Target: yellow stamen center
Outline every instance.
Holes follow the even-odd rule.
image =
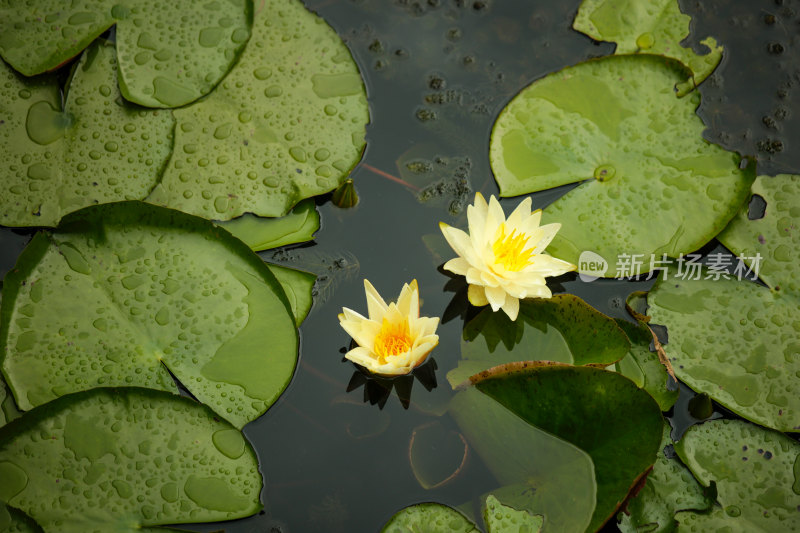
[[[386,356],[394,356],[409,351],[413,343],[410,333],[408,321],[406,318],[401,322],[389,322],[385,317],[379,332],[375,339],[374,352],[377,356],[380,364],[386,364]]]
[[[505,269],[509,271],[519,271],[530,264],[533,254],[533,249],[525,249],[530,237],[524,234],[517,234],[516,228],[508,235],[504,232],[506,231],[505,224],[501,224],[498,228],[492,248],[495,258],[496,263],[502,264]]]

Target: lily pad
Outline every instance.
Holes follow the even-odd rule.
[[[720,62],[723,50],[712,37],[708,37],[700,42],[710,49],[704,54],[697,54],[690,48],[680,44],[689,34],[691,17],[682,13],[677,0],[657,0],[645,2],[634,0],[583,0],[573,23],[573,28],[597,40],[616,42],[616,54],[646,53],[660,55],[676,59],[692,71],[692,79],[679,85],[678,95],[685,94],[693,89],[709,76]]]
[[[219,420],[211,410],[189,399],[164,392],[125,387],[118,389],[97,389],[63,397],[31,411],[21,418],[0,429],[0,473],[5,481],[0,488],[0,500],[23,511],[47,531],[72,532],[133,532],[142,527],[185,522],[203,522],[232,519],[252,515],[261,509],[259,495],[262,483],[255,453],[242,434],[228,423]]]
[[[594,511],[597,491],[593,461],[588,454],[574,445],[530,424],[488,396],[471,387],[459,393],[452,399],[450,410],[471,447],[482,459],[502,487],[491,492],[499,501],[518,510],[544,516],[543,530],[547,532],[584,531],[590,523]]]
[[[407,507],[396,513],[386,525],[382,528],[381,533],[481,533],[465,516],[454,509],[445,505],[436,503],[422,503]]]
[[[679,456],[701,483],[706,487],[715,482],[718,502],[721,506],[709,514],[679,513],[680,530],[696,532],[715,531],[800,531],[800,443],[781,434],[738,420],[714,420],[689,429],[675,448]]]
[[[760,176],[756,179],[751,188],[752,194],[760,196],[767,203],[763,218],[751,220],[748,215],[748,208],[744,209],[738,214],[718,237],[723,244],[746,262],[770,288],[777,292],[790,292],[800,298],[800,267],[798,263],[798,250],[800,250],[800,175],[779,175],[774,177]]]
[[[700,271],[699,276],[706,279],[683,279],[676,276],[676,270],[669,270],[666,279],[659,279],[648,296],[650,322],[666,326],[670,341],[664,347],[678,378],[694,390],[705,394],[748,420],[782,431],[800,431],[800,399],[796,393],[800,371],[800,298],[787,292],[777,293],[750,281],[724,278],[716,279],[706,270]]]
[[[41,533],[44,531],[35,522],[19,510],[7,506],[4,502],[0,502],[0,531],[7,533]]]
[[[698,93],[675,99],[672,87],[686,75],[680,64],[655,56],[641,54],[606,57],[572,66],[535,82],[514,98],[501,113],[493,128],[490,150],[491,164],[503,196],[515,196],[571,183],[581,183],[544,210],[542,223],[559,222],[563,226],[548,248],[550,254],[577,265],[580,272],[611,277],[649,272],[651,259],[660,260],[663,253],[672,258],[698,249],[721,231],[744,203],[754,177],[753,164],[741,171],[740,157],[702,139],[705,126],[695,112],[701,98]],[[595,252],[608,266],[602,273],[590,268],[581,252]],[[642,264],[633,272],[634,254]]]
[[[274,264],[267,264],[269,269],[281,285],[290,306],[297,328],[301,325],[310,311],[313,301],[312,293],[316,278],[314,274]]]
[[[684,510],[695,510],[704,511],[710,509],[713,502],[707,495],[699,483],[674,455],[674,451],[671,449],[670,426],[665,422],[661,443],[662,453],[659,453],[652,471],[648,474],[645,484],[635,497],[628,501],[625,511],[619,514],[619,527],[622,533],[638,533],[644,531],[651,533],[671,533],[678,530],[675,513]]]
[[[588,531],[596,531],[614,515],[631,490],[654,463],[661,438],[663,422],[660,409],[652,397],[629,380],[617,373],[591,367],[575,367],[564,365],[551,365],[518,369],[513,364],[498,368],[475,381],[475,387],[535,427],[571,443],[590,455],[594,464],[597,483],[597,502]]]
[[[519,511],[503,504],[493,496],[489,495],[486,500],[484,514],[484,520],[487,526],[488,533],[509,533],[516,532],[537,533],[541,530],[543,519],[541,515],[532,515],[525,511]]]
[[[313,239],[313,235],[320,227],[320,219],[313,200],[309,199],[301,202],[287,215],[277,218],[264,218],[249,214],[245,214],[238,218],[218,224],[244,242],[254,251],[261,251],[286,245],[309,241]]]
[[[0,349],[3,355],[2,369],[19,405],[24,411],[64,394],[100,386],[141,386],[177,392],[171,372],[193,395],[239,428],[259,416],[276,400],[292,376],[297,358],[298,336],[291,310],[281,286],[262,261],[242,243],[207,220],[139,202],[125,202],[91,207],[67,216],[53,233],[38,233],[20,256],[15,270],[6,275],[0,319]]]
[[[306,9],[300,0],[264,0],[256,11],[251,40],[234,68],[208,98],[174,112],[177,122],[174,152],[162,179],[148,201],[213,219],[228,220],[248,212],[267,217],[283,216],[302,199],[328,192],[336,188],[360,159],[364,146],[365,126],[369,119],[365,89],[357,67],[344,43],[324,21]]]
[[[63,215],[89,205],[129,199],[141,199],[147,196],[155,185],[172,149],[173,116],[169,111],[147,110],[126,104],[121,98],[117,85],[117,60],[113,46],[100,41],[90,47],[78,62],[68,84],[63,111],[58,86],[53,77],[24,79],[0,61],[0,135],[4,148],[0,156],[0,165],[4,187],[0,200],[0,224],[8,226],[55,226]]]
[[[252,0],[211,1],[197,4],[186,1],[164,2],[156,0],[78,0],[65,4],[58,0],[37,0],[34,10],[29,3],[4,0],[0,3],[0,55],[17,70],[28,77],[56,68],[78,54],[109,27],[116,24],[116,44],[120,59],[119,85],[125,98],[141,105],[153,107],[174,107],[184,105],[210,92],[232,65],[249,36],[252,17]]]
[[[559,294],[551,298],[522,301],[517,321],[512,321],[503,313],[492,313],[490,308],[485,309],[465,326],[461,347],[462,357],[456,368],[447,373],[447,379],[454,388],[473,375],[495,366],[517,361],[543,360],[580,365],[606,366],[617,362],[628,352],[630,345],[624,333],[613,320],[591,307],[578,297],[570,294]]]
[[[617,324],[627,335],[631,343],[630,352],[616,364],[616,370],[633,381],[641,388],[647,391],[657,402],[662,411],[668,411],[677,401],[679,394],[677,387],[669,388],[670,377],[665,366],[661,364],[656,353],[650,351],[650,346],[652,342],[652,333],[646,323],[642,322],[632,323],[623,319],[616,319]]]

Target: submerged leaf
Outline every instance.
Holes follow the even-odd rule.
[[[466,517],[454,509],[445,505],[436,503],[422,503],[407,507],[396,513],[386,525],[381,529],[381,533],[481,533]]]
[[[614,515],[630,491],[654,463],[661,438],[663,420],[659,407],[649,395],[628,379],[616,373],[596,368],[554,365],[516,369],[510,365],[508,372],[500,368],[476,381],[475,387],[532,425],[573,444],[590,455],[594,464],[597,487],[597,503],[588,531],[595,531]]]
[[[97,389],[63,397],[33,410],[0,430],[0,499],[25,512],[47,531],[86,533],[90,531],[134,532],[145,526],[186,522],[204,522],[239,518],[256,513],[260,508],[259,495],[262,483],[254,450],[238,430],[217,418],[213,412],[191,400],[164,392],[124,387],[119,389]]]
[[[238,218],[228,221],[217,223],[249,246],[253,251],[261,251],[286,245],[310,241],[320,226],[320,219],[313,200],[309,199],[301,202],[287,215],[277,218],[264,218],[249,214],[245,214]]]
[[[677,0],[651,0],[644,2],[633,0],[583,0],[573,23],[573,28],[597,40],[616,42],[616,54],[646,53],[666,56],[678,60],[692,71],[692,79],[679,85],[679,95],[685,94],[693,89],[709,76],[720,62],[722,55],[722,49],[711,36],[700,42],[710,49],[704,54],[697,54],[691,48],[682,46],[681,42],[689,35],[691,17],[682,13]]]
[[[54,226],[66,214],[92,204],[147,197],[157,182],[158,177],[171,152],[174,120],[170,111],[146,110],[126,104],[121,98],[116,84],[117,61],[113,45],[99,41],[90,47],[77,64],[68,84],[63,111],[58,86],[54,78],[23,79],[0,61],[0,135],[4,148],[0,155],[0,176],[4,189],[0,195],[0,224],[8,226]]]
[[[670,376],[668,370],[661,362],[658,354],[650,351],[650,345],[653,341],[653,335],[647,324],[640,322],[634,324],[622,319],[616,319],[617,324],[627,335],[631,343],[631,348],[628,354],[616,364],[616,370],[633,381],[641,388],[645,389],[658,403],[662,411],[668,411],[677,401],[679,393],[678,389],[669,387]]]
[[[226,73],[249,37],[252,15],[252,0],[230,0],[197,4],[185,1],[131,0],[77,0],[66,3],[59,0],[39,0],[35,3],[1,0],[0,5],[0,55],[17,70],[28,76],[55,69],[78,54],[98,36],[116,23],[116,45],[120,58],[120,72],[119,85],[125,98],[141,105],[153,107],[174,107],[184,105],[208,93]]]
[[[800,175],[779,175],[774,177],[759,176],[752,185],[751,192],[766,201],[766,207],[763,217],[755,218],[756,214],[751,215],[746,205],[718,237],[721,242],[749,265],[768,286],[777,292],[790,292],[800,298],[800,208]]]
[[[451,403],[450,410],[470,445],[484,462],[502,486],[491,493],[505,505],[534,514],[544,515],[544,532],[584,531],[590,523],[595,507],[597,489],[593,462],[588,454],[572,444],[530,424],[491,398],[472,387],[456,394]]]
[[[636,533],[644,531],[651,533],[664,533],[677,531],[677,524],[675,520],[675,513],[684,510],[708,510],[713,503],[689,471],[674,456],[674,452],[667,456],[668,447],[672,444],[669,424],[665,423],[661,446],[662,451],[658,456],[652,471],[648,474],[645,485],[627,504],[625,511],[620,513],[618,517],[620,530],[624,533]]]
[[[785,435],[738,420],[713,420],[689,429],[675,448],[682,460],[704,486],[716,484],[717,500],[722,508],[716,508],[709,514],[681,513],[677,514],[680,530],[699,533],[709,531],[796,531],[800,530],[800,444]]]
[[[265,0],[256,12],[251,40],[235,66],[211,95],[201,101],[175,111],[177,122],[174,153],[159,184],[148,201],[213,219],[228,220],[249,212],[262,216],[282,216],[300,200],[335,189],[359,160],[364,147],[365,125],[369,119],[364,86],[357,67],[344,43],[324,21],[306,9],[299,0]]]
[[[141,386],[176,392],[171,372],[193,395],[238,427],[260,416],[279,396],[292,376],[297,357],[298,338],[294,320],[282,288],[263,262],[242,243],[204,219],[138,202],[125,202],[87,208],[65,218],[55,232],[37,234],[18,260],[16,269],[6,276],[0,318],[0,345],[3,371],[20,407],[26,410],[64,394],[99,386]]]
[[[461,346],[461,359],[456,368],[447,373],[447,379],[454,388],[473,375],[495,366],[518,361],[542,360],[581,365],[607,366],[618,361],[628,352],[630,345],[624,333],[613,320],[591,307],[578,297],[570,294],[558,294],[549,299],[534,299],[521,302],[518,320],[512,321],[503,313],[494,313],[487,308],[465,326]]]
[[[706,142],[702,136],[705,125],[695,113],[700,97],[695,93],[685,98],[675,98],[671,88],[684,74],[678,64],[651,55],[610,56],[582,63],[550,75],[527,87],[502,111],[493,128],[490,152],[492,167],[503,196],[512,196],[548,189],[570,183],[582,182],[544,210],[542,223],[559,222],[563,226],[547,250],[554,256],[578,265],[578,270],[592,273],[581,262],[581,252],[593,251],[608,263],[604,277],[624,276],[650,271],[652,260],[662,260],[662,254],[672,257],[698,249],[722,230],[746,199],[753,177],[753,165],[740,171],[738,155]],[[640,262],[634,273],[633,260]]]
[[[462,435],[456,431],[445,427],[438,419],[418,426],[413,430],[409,444],[409,460],[412,471],[420,486],[427,490],[438,488],[453,480],[462,470],[467,460],[468,454],[468,446]]]
[[[667,326],[669,341],[665,348],[678,377],[695,391],[704,393],[744,418],[783,431],[797,431],[800,427],[800,398],[796,393],[800,371],[800,341],[797,336],[800,325],[800,298],[788,293],[774,293],[767,288],[752,282],[733,279],[715,279],[713,272],[702,270],[696,275],[703,279],[683,279],[676,276],[676,271],[670,269],[666,279],[659,279],[648,296],[649,312],[653,323]]]

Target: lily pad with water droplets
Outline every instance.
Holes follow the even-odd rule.
[[[189,399],[163,392],[130,387],[116,389],[98,389],[66,396],[32,410],[0,430],[0,499],[21,510],[48,532],[133,532],[145,527],[185,522],[203,522],[232,519],[252,515],[260,510],[259,494],[262,482],[255,453],[240,431],[215,416],[211,410]]]
[[[233,220],[217,223],[245,243],[256,252],[287,245],[313,240],[313,234],[320,228],[320,219],[313,200],[309,199],[301,202],[287,215],[277,218],[265,218],[247,214]]]
[[[682,13],[677,0],[652,0],[645,2],[634,0],[583,0],[573,23],[573,28],[597,40],[616,42],[616,54],[646,53],[666,56],[678,60],[692,71],[692,79],[679,83],[679,95],[685,94],[693,89],[709,76],[720,62],[723,50],[711,36],[700,42],[710,49],[704,54],[697,54],[690,48],[680,44],[689,34],[691,17]]]
[[[445,505],[436,503],[422,503],[407,507],[397,512],[381,530],[381,533],[406,533],[410,532],[421,533],[481,533],[465,516],[454,509]]]
[[[624,276],[625,259],[619,256],[638,254],[639,272],[650,271],[650,258],[675,257],[698,249],[722,230],[745,201],[754,175],[752,165],[741,171],[739,156],[703,140],[704,123],[695,113],[700,97],[696,92],[684,98],[675,98],[672,88],[685,72],[677,63],[660,57],[642,54],[606,57],[572,66],[535,82],[514,98],[499,115],[492,132],[490,155],[493,171],[503,196],[516,196],[572,183],[580,183],[544,210],[542,223],[558,222],[563,225],[548,249],[548,253],[577,265],[580,272],[596,273],[580,256],[585,250],[597,253],[608,263],[604,277]]]
[[[0,55],[17,70],[29,77],[54,69],[76,56],[98,36],[116,23],[116,45],[120,60],[119,86],[125,98],[141,105],[152,107],[174,107],[187,104],[211,91],[232,65],[249,36],[252,19],[252,0],[211,0],[202,2],[143,0],[75,0],[66,4],[59,0],[16,1],[4,0],[0,2]]]
[[[494,313],[487,308],[465,326],[461,346],[461,358],[457,367],[447,373],[447,378],[452,387],[456,387],[473,375],[496,366],[517,361],[545,360],[578,365],[606,366],[617,362],[628,352],[630,345],[624,333],[612,319],[594,309],[577,296],[561,293],[549,299],[535,299],[521,302],[519,318],[513,322],[503,313]]]
[[[495,369],[473,380],[476,388],[533,426],[570,443],[589,454],[593,460],[597,485],[597,502],[588,531],[596,531],[614,515],[631,490],[648,471],[656,459],[662,434],[663,420],[660,409],[652,397],[628,379],[617,373],[587,366],[579,367],[556,364],[523,366],[514,363]]]
[[[675,456],[670,435],[670,425],[665,422],[661,445],[662,452],[658,456],[652,471],[648,475],[644,486],[632,499],[627,502],[626,509],[618,515],[618,526],[623,533],[639,533],[645,531],[652,533],[671,533],[678,530],[674,514],[679,511],[688,510],[706,511],[710,509],[713,502],[690,472],[680,462]]]
[[[489,495],[486,500],[484,512],[484,519],[489,533],[507,533],[516,532],[538,533],[541,529],[543,518],[541,515],[532,515],[525,511],[520,511],[504,505],[492,495]]]
[[[694,533],[704,533],[710,531],[800,531],[800,444],[785,435],[738,420],[714,420],[691,428],[675,446],[680,458],[704,486],[715,483],[718,504],[709,514],[686,512],[678,513],[679,530]]]
[[[58,86],[53,78],[43,77],[25,80],[0,61],[0,135],[4,148],[0,155],[0,180],[4,184],[0,199],[0,224],[7,226],[54,226],[66,214],[92,204],[146,197],[155,185],[171,151],[174,120],[170,111],[148,110],[125,104],[116,85],[117,62],[113,46],[99,42],[90,47],[79,61],[69,82],[63,111]]]
[[[305,8],[299,0],[268,0],[260,3],[256,11],[251,40],[235,66],[213,93],[201,101],[176,111],[177,126],[174,151],[161,182],[148,201],[212,219],[229,220],[248,212],[267,217],[282,216],[302,199],[328,192],[336,188],[360,159],[364,146],[365,126],[369,119],[365,89],[357,67],[347,48],[330,26]]]
[[[4,502],[0,501],[0,531],[7,533],[43,533],[41,527],[19,510],[7,506]]]
[[[451,401],[450,410],[471,447],[481,458],[501,486],[491,492],[501,503],[532,515],[544,515],[544,532],[584,531],[590,523],[595,507],[597,488],[594,465],[589,454],[572,444],[529,423],[493,399],[471,387],[458,393]]]
[[[0,349],[3,372],[20,407],[26,410],[64,394],[100,386],[141,386],[176,392],[173,374],[193,395],[239,428],[259,416],[276,400],[292,376],[297,358],[298,336],[291,310],[282,287],[264,263],[243,243],[207,220],[139,202],[125,202],[91,207],[67,216],[53,233],[37,233],[4,281],[4,295],[0,312]]]
[[[648,295],[649,313],[653,323],[667,326],[669,341],[664,347],[678,378],[694,390],[703,393],[748,420],[782,431],[800,431],[800,399],[796,393],[800,373],[800,297],[788,292],[776,293],[761,285],[745,280],[714,278],[717,274],[705,269],[696,274],[702,279],[683,279],[676,277],[676,270],[669,270],[667,279],[660,279]]]
[[[268,264],[269,269],[281,285],[290,306],[297,328],[301,325],[310,311],[313,301],[312,291],[317,277],[313,274],[279,265],[272,264]]]
[[[759,176],[752,185],[751,193],[760,197],[766,202],[765,212],[761,218],[750,219],[749,211],[746,206],[717,238],[749,265],[768,286],[776,292],[789,292],[800,298],[800,206],[800,175],[778,175],[774,177]]]
[[[635,324],[622,319],[616,319],[617,324],[627,335],[632,344],[628,354],[616,363],[616,370],[633,381],[636,385],[645,390],[656,400],[662,411],[668,411],[677,401],[679,392],[675,383],[675,389],[668,386],[671,380],[665,366],[660,362],[656,353],[650,351],[650,346],[653,342],[651,330],[645,323],[639,322]]]

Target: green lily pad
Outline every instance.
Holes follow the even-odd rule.
[[[659,454],[652,471],[648,474],[646,482],[637,495],[627,502],[626,511],[619,514],[619,526],[621,533],[638,533],[645,531],[652,533],[671,533],[678,530],[675,513],[684,510],[697,510],[704,511],[710,509],[713,502],[706,494],[702,487],[687,469],[675,458],[667,455],[667,447],[672,444],[669,424],[665,423],[661,445],[663,451]]]
[[[404,508],[394,515],[381,530],[381,533],[480,533],[478,529],[463,515],[451,507],[436,503],[422,503]]]
[[[516,532],[537,533],[541,530],[543,517],[539,515],[532,515],[525,511],[519,511],[503,504],[493,496],[489,495],[486,500],[484,514],[484,520],[487,526],[489,533],[509,533]]]
[[[174,107],[184,105],[210,92],[230,68],[249,37],[252,15],[252,0],[211,1],[195,4],[187,1],[163,2],[152,0],[78,0],[65,4],[57,0],[40,0],[33,6],[25,2],[3,0],[0,4],[0,55],[17,70],[28,77],[56,68],[78,54],[109,27],[116,24],[116,44],[120,59],[119,85],[125,98],[141,105],[153,107]]]
[[[360,159],[364,146],[365,126],[369,119],[365,89],[357,67],[344,43],[324,21],[306,9],[299,0],[265,0],[256,12],[251,39],[234,68],[208,98],[174,112],[177,122],[174,152],[162,179],[148,201],[213,219],[228,220],[248,212],[267,217],[283,216],[300,200],[331,191],[337,187]]]
[[[313,240],[313,235],[320,227],[320,219],[313,200],[308,199],[301,202],[287,215],[277,218],[264,218],[249,214],[244,215],[238,218],[218,224],[244,242],[254,251],[261,251],[286,245]]]
[[[800,175],[779,175],[774,177],[760,176],[754,182],[751,189],[752,193],[763,198],[767,204],[763,218],[753,220],[749,219],[746,206],[717,237],[721,242],[753,268],[767,285],[775,291],[791,292],[800,298],[800,268],[798,264],[798,250],[800,250]]]
[[[447,379],[454,388],[472,376],[495,366],[518,361],[543,360],[580,365],[606,366],[617,362],[628,352],[630,345],[625,335],[613,320],[591,307],[578,297],[570,294],[558,294],[549,299],[535,299],[521,302],[517,321],[512,321],[503,313],[494,313],[487,308],[465,326],[461,346],[462,357],[456,368],[447,373]]]
[[[316,276],[310,273],[275,264],[267,264],[269,269],[281,285],[290,306],[297,328],[301,325],[310,311],[313,301],[312,291],[316,280]]]
[[[700,42],[710,49],[704,54],[697,54],[689,47],[685,47],[680,44],[689,34],[691,17],[682,13],[677,0],[659,0],[644,2],[633,0],[583,0],[573,23],[573,28],[597,40],[616,42],[616,54],[646,53],[660,55],[676,59],[692,71],[692,79],[679,85],[679,95],[685,94],[693,89],[709,76],[720,62],[723,50],[711,36]]]
[[[0,502],[0,531],[7,533],[42,533],[43,531],[39,525],[35,523],[32,519],[20,511],[11,507],[8,507],[4,502]]]
[[[666,368],[659,360],[657,354],[649,350],[652,342],[652,334],[646,323],[642,322],[632,323],[623,319],[617,319],[616,323],[627,335],[632,344],[629,353],[616,364],[616,370],[633,381],[639,387],[644,389],[655,399],[662,411],[668,411],[678,399],[679,393],[678,388],[670,389],[668,384],[671,380]]]
[[[781,434],[738,420],[714,420],[691,428],[675,446],[680,458],[705,487],[715,482],[719,507],[710,514],[681,513],[677,515],[681,531],[703,532],[710,531],[800,531],[800,443]]]
[[[471,387],[455,395],[451,402],[450,411],[473,450],[478,454],[502,486],[491,493],[503,504],[531,514],[544,516],[543,530],[547,532],[584,531],[590,524],[595,507],[597,491],[594,466],[590,455],[570,443],[530,424],[488,396]]]
[[[663,422],[660,409],[652,397],[628,379],[616,373],[596,368],[553,365],[517,369],[511,364],[505,369],[501,367],[475,383],[476,388],[491,397],[531,425],[573,444],[590,455],[593,461],[597,483],[597,503],[588,531],[596,531],[614,515],[631,490],[654,463],[661,438]]]
[[[670,341],[664,347],[678,378],[694,390],[705,394],[748,420],[782,431],[796,431],[800,429],[800,399],[796,393],[800,371],[800,298],[787,292],[777,293],[753,282],[711,277],[710,271],[702,270],[699,274],[702,280],[676,278],[676,270],[669,270],[667,279],[659,279],[648,296],[650,322],[667,326]]]
[[[242,243],[207,220],[139,202],[125,202],[91,207],[67,216],[53,233],[38,233],[20,256],[16,268],[6,276],[0,318],[0,350],[3,354],[2,369],[19,405],[24,411],[67,393],[102,386],[141,386],[177,392],[171,372],[193,395],[239,428],[259,416],[276,400],[292,376],[297,358],[298,337],[294,318],[281,286],[262,261]]]
[[[90,47],[80,59],[69,81],[63,112],[58,86],[53,78],[24,79],[0,61],[0,135],[4,148],[0,156],[1,179],[5,184],[0,197],[0,224],[8,226],[54,226],[66,214],[92,204],[146,197],[155,185],[171,151],[174,120],[170,111],[146,110],[128,105],[122,100],[116,84],[117,62],[113,46],[99,42]]]
[[[744,203],[754,176],[753,166],[739,170],[740,156],[703,140],[704,123],[695,113],[701,97],[697,94],[675,99],[672,87],[686,75],[678,63],[652,55],[608,56],[573,66],[534,82],[513,99],[501,113],[493,128],[490,150],[491,163],[502,196],[513,196],[552,188],[565,184],[582,182],[544,210],[542,223],[558,222],[563,225],[548,249],[549,254],[577,265],[580,272],[610,277],[649,272],[651,259],[660,260],[663,253],[672,258],[698,249],[721,231]],[[583,252],[595,252],[608,266],[601,272],[588,268]],[[634,273],[631,267],[634,253],[643,264]]]
[[[98,389],[66,396],[39,407],[0,429],[0,474],[4,480],[0,490],[0,500],[23,511],[47,531],[72,532],[135,532],[141,527],[184,522],[203,522],[232,519],[252,515],[261,509],[259,495],[262,483],[255,454],[241,433],[206,407],[186,398],[159,391],[125,387],[118,389]]]

